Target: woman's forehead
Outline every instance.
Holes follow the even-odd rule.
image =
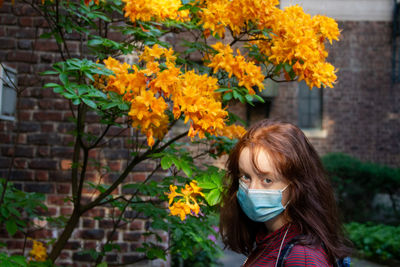
[[[250,149],[249,147],[244,147],[240,153],[238,165],[240,170],[249,173],[251,172],[256,173],[274,173],[276,172],[272,161],[268,153],[265,149],[259,147],[255,147]]]

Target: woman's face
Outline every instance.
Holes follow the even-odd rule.
[[[239,163],[240,179],[247,185],[249,189],[266,189],[281,190],[285,188],[289,183],[286,179],[282,177],[276,170],[273,165],[273,163],[266,151],[262,149],[256,150],[252,153],[257,153],[255,159],[255,163],[259,170],[256,169],[252,162],[252,157],[251,152],[249,148],[245,147],[241,152],[239,159]],[[283,214],[279,214],[273,222],[268,221],[267,226],[269,229],[272,224],[279,228],[279,225],[285,223],[283,218]],[[281,202],[284,207],[290,198],[289,194],[290,190],[285,190],[282,194],[282,198]]]

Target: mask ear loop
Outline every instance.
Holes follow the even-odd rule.
[[[281,193],[286,190],[289,185],[291,185],[291,183],[288,184],[288,185],[284,187],[281,191]],[[285,203],[287,204],[282,207],[285,209],[286,209],[286,208],[290,202],[290,200],[287,201],[289,202]]]

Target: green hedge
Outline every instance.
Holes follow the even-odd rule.
[[[350,222],[352,221],[365,222],[373,220],[378,221],[385,220],[384,223],[396,223],[400,221],[399,211],[399,207],[396,207],[396,203],[393,201],[387,205],[388,210],[383,212],[382,207],[374,207],[373,204],[374,197],[379,193],[388,194],[392,200],[400,187],[400,169],[367,162],[363,162],[357,159],[347,155],[338,153],[332,153],[322,157],[323,164],[332,181],[337,196],[340,209],[344,216],[345,221]]]
[[[371,223],[362,224],[354,222],[345,225],[345,228],[348,233],[348,236],[358,251],[363,257],[375,260],[400,260],[400,226],[391,226],[380,224],[376,225]]]

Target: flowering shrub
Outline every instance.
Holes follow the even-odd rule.
[[[59,76],[59,82],[46,84],[45,88],[51,88],[70,102],[75,124],[71,178],[73,213],[63,225],[62,233],[51,247],[48,257],[52,263],[57,259],[84,213],[98,206],[108,205],[119,210],[119,215],[113,219],[115,232],[129,208],[149,219],[150,226],[146,233],[161,242],[158,230],[169,232],[173,245],[165,249],[156,242],[144,242],[137,250],[145,255],[142,259],[166,258],[166,253],[179,254],[185,259],[194,258],[193,251],[205,251],[213,256],[218,250],[213,240],[216,209],[223,188],[221,183],[224,172],[214,167],[205,168],[193,159],[207,155],[215,158],[229,151],[237,138],[246,131],[229,111],[229,104],[235,101],[252,104],[253,99],[263,100],[256,92],[269,89],[264,86],[264,79],[284,81],[305,80],[310,87],[332,87],[336,79],[334,66],[326,62],[325,40],[338,40],[339,32],[336,22],[328,17],[306,15],[299,5],[280,10],[277,0],[252,1],[248,0],[153,0],[149,1],[125,0],[65,1],[40,0],[28,1],[48,22],[50,29],[42,38],[54,38],[59,45],[60,61],[43,74]],[[90,151],[101,147],[111,126],[131,128],[147,137],[144,144],[138,135],[129,136],[131,152],[125,169],[110,184],[88,182],[87,171],[91,161],[106,169],[102,164],[91,157]],[[126,178],[139,163],[150,159],[158,163],[154,171],[141,183],[127,183]],[[101,264],[106,253],[118,248],[109,237],[101,248],[87,252],[96,264]],[[73,57],[68,49],[68,37],[70,33],[78,34],[81,48],[87,48],[91,53]],[[186,50],[178,54],[164,36],[188,33],[194,38],[182,42]],[[89,131],[86,116],[89,112],[96,113],[105,130],[98,136]],[[187,136],[193,143],[202,144],[204,149],[197,155],[190,153],[185,142],[178,141]],[[45,260],[45,248],[35,242],[31,255],[38,260]],[[153,180],[153,175],[160,167],[169,173],[159,181]],[[135,54],[139,60],[132,63],[123,62],[122,54]],[[84,187],[94,190],[94,197],[88,201],[83,201]],[[121,41],[111,40],[108,34],[111,30],[126,38]],[[127,195],[116,195],[114,190],[120,187],[134,191]],[[189,55],[196,54],[201,55],[201,60],[193,61]],[[183,126],[174,130],[179,120]],[[168,211],[163,205],[168,200]]]

